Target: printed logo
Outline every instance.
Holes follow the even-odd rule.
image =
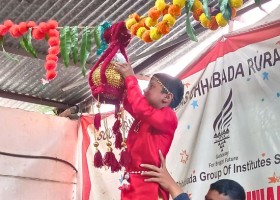
[[[229,132],[230,134],[229,128],[232,117],[232,109],[233,105],[232,100],[232,88],[223,106],[221,111],[217,117],[216,118],[213,124],[213,128],[215,133],[214,136],[215,141],[214,144],[216,144],[217,143],[220,148],[220,149],[222,153],[225,146],[226,140],[230,138]]]

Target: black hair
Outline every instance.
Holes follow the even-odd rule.
[[[210,185],[210,189],[208,190],[215,190],[221,194],[226,195],[224,196],[229,196],[230,200],[245,200],[246,198],[245,191],[243,187],[238,183],[235,181],[228,179],[222,179],[215,182]]]
[[[164,93],[168,93],[169,92],[173,94],[173,99],[169,106],[169,107],[174,108],[175,108],[179,105],[183,98],[184,92],[184,88],[183,84],[181,80],[175,77],[173,77],[167,74],[162,73],[158,73],[153,75],[154,79],[155,78],[162,84],[163,88],[162,92]]]

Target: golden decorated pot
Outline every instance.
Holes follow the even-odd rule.
[[[93,96],[95,99],[102,103],[111,104],[118,104],[122,99],[124,91],[124,80],[121,74],[116,70],[115,69],[114,65],[110,62],[108,66],[105,69],[105,74],[102,74],[101,68],[102,64],[102,63],[99,64],[97,68],[92,71],[91,71],[89,80]]]

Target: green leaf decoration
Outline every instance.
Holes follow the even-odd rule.
[[[86,73],[86,69],[85,67],[86,61],[90,53],[92,45],[92,34],[88,27],[86,26],[83,30],[82,35],[82,39],[80,51],[80,60],[82,67],[82,73],[85,77]]]
[[[3,47],[4,39],[4,38],[1,34],[0,36],[0,46]]]
[[[47,34],[45,34],[45,40],[48,41],[49,37],[49,35]]]
[[[198,42],[196,41],[198,41],[194,33],[194,30],[191,24],[191,22],[189,17],[190,9],[192,8],[194,1],[195,0],[188,0],[190,1],[186,1],[185,5],[186,17],[186,30],[187,34],[191,40]]]
[[[210,14],[208,7],[208,0],[203,0],[203,10],[207,18],[210,20],[211,17]]]
[[[101,44],[101,40],[100,40],[98,27],[99,26],[95,27],[93,32],[94,34],[94,40],[97,47],[98,48],[100,48]]]
[[[185,6],[185,10],[186,8],[188,12],[188,14],[193,6],[195,0],[188,0],[190,1],[186,1]]]
[[[220,4],[220,10],[225,20],[226,19],[227,21],[230,20],[232,12],[231,14],[231,8],[229,4],[229,0],[222,0]]]
[[[67,68],[69,65],[69,56],[71,49],[71,37],[70,30],[69,26],[64,26],[60,31],[60,49],[61,55],[63,59],[64,64]]]
[[[255,4],[259,5],[260,7],[261,1],[262,0],[255,0]]]
[[[20,46],[24,49],[29,53],[33,55],[33,57],[37,58],[37,55],[35,49],[33,48],[31,40],[32,40],[31,31],[31,29],[29,29],[27,33],[23,36],[21,37],[20,42]]]
[[[3,45],[4,45],[4,37],[2,36],[0,36],[0,45],[2,48],[4,54],[7,58],[16,62],[20,62],[19,61],[18,59],[13,57],[8,53],[6,52]]]
[[[70,32],[71,38],[71,56],[74,63],[75,65],[78,61],[78,28],[79,27],[76,26],[72,27]]]

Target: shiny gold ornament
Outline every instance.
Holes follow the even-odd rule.
[[[103,103],[111,103],[113,104],[117,102],[121,101],[123,95],[124,87],[124,80],[120,73],[116,70],[115,71],[115,67],[111,62],[106,68],[105,74],[106,80],[106,84],[102,83],[101,76],[101,69],[102,63],[100,63],[98,67],[93,71],[91,79],[93,84],[93,85],[96,89],[94,92],[94,97],[98,100],[97,96],[99,95],[100,102]]]

